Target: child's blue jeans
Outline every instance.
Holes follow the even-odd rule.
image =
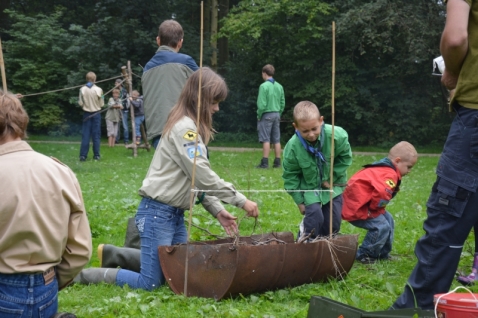
[[[380,215],[375,218],[364,220],[351,221],[350,223],[354,226],[368,230],[368,231],[360,247],[359,247],[356,255],[356,259],[360,259],[366,256],[377,259],[387,259],[392,249],[392,247],[394,232],[394,221],[392,216],[389,212],[385,211],[385,214]]]
[[[58,283],[55,277],[47,286],[44,280],[43,273],[24,274],[0,274],[0,317],[4,318],[15,317],[52,317],[56,314],[58,307]]]
[[[117,275],[116,284],[122,286],[126,284],[133,288],[145,289],[150,291],[157,288],[166,281],[160,266],[160,262],[158,252],[158,246],[169,246],[181,243],[186,243],[187,239],[187,232],[184,223],[184,211],[157,201],[147,198],[143,198],[139,205],[135,220],[141,240],[141,266],[140,273],[127,270],[120,270]]]

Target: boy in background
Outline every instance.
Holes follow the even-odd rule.
[[[141,140],[141,132],[140,127],[141,125],[144,121],[145,120],[143,104],[143,98],[139,93],[137,90],[133,90],[131,94],[130,101],[131,104],[134,108],[135,124],[136,144],[139,145]]]
[[[343,201],[342,218],[357,227],[366,229],[367,233],[356,255],[356,259],[364,264],[371,264],[380,259],[389,260],[392,247],[394,232],[394,221],[392,215],[385,210],[386,205],[398,192],[402,177],[408,174],[417,161],[417,152],[412,144],[405,141],[401,141],[391,148],[387,157],[368,165],[351,177],[343,194]]]
[[[115,143],[115,139],[119,132],[118,124],[122,117],[121,111],[123,108],[122,103],[119,97],[120,95],[120,89],[113,89],[112,94],[113,97],[110,98],[108,102],[108,109],[106,113],[105,119],[107,128],[108,142],[109,147],[114,147]]]
[[[318,236],[324,236],[330,234],[329,224],[330,220],[330,192],[321,190],[333,190],[333,224],[332,229],[333,233],[338,233],[340,229],[342,205],[342,196],[343,188],[347,180],[347,168],[352,164],[352,154],[347,132],[342,128],[335,125],[334,134],[334,146],[333,189],[330,189],[331,132],[333,127],[325,123],[316,105],[309,101],[302,101],[295,106],[293,113],[294,120],[293,125],[296,130],[295,135],[289,140],[284,149],[283,160],[283,172],[284,186],[298,206],[299,211],[304,216],[299,233],[299,237],[306,236],[312,239]]]

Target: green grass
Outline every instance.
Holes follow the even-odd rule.
[[[388,207],[396,222],[394,247],[392,253],[398,260],[370,265],[355,264],[345,280],[311,284],[228,299],[217,302],[211,299],[187,298],[175,295],[166,285],[153,292],[135,290],[108,285],[74,285],[59,292],[60,310],[73,312],[82,317],[306,317],[310,298],[314,295],[324,296],[346,304],[370,311],[387,309],[400,294],[415,263],[414,250],[415,242],[423,234],[422,223],[426,216],[426,202],[435,178],[434,170],[439,157],[421,157],[412,171],[402,182],[401,191]],[[32,147],[39,152],[55,157],[69,165],[76,174],[81,185],[92,232],[94,253],[88,267],[100,266],[95,250],[98,244],[107,243],[123,246],[127,218],[134,216],[140,199],[137,192],[147,171],[153,153],[140,149],[136,158],[132,158],[132,151],[121,147],[109,148],[102,145],[101,152],[102,160],[97,162],[90,160],[81,164],[78,160],[79,144],[41,143],[31,142]],[[238,189],[278,190],[283,188],[281,169],[254,169],[260,158],[257,152],[226,152],[210,151],[212,168],[223,178],[233,183]],[[245,192],[246,196],[258,203],[261,213],[254,233],[277,231],[290,231],[296,234],[302,216],[288,194],[277,192]],[[224,236],[221,226],[204,210],[197,205],[193,212],[194,221],[211,232]],[[349,171],[349,176],[363,165],[381,158],[381,155],[372,156],[356,155]],[[472,237],[464,249],[461,267],[467,272],[471,266],[473,249]],[[240,224],[241,235],[251,235],[254,228],[254,220],[243,218]],[[343,221],[341,233],[360,233],[359,242],[363,239],[365,232]],[[193,227],[191,235],[193,240],[212,239],[205,233]],[[245,215],[242,210],[227,206],[229,211],[239,217]]]

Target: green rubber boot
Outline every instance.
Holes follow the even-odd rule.
[[[74,283],[85,284],[97,284],[101,283],[114,284],[116,283],[116,277],[118,273],[119,269],[105,268],[89,268],[83,270],[77,275],[73,281]]]

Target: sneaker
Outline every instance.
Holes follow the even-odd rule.
[[[95,156],[92,158],[96,161],[100,160],[100,156]]]
[[[280,168],[281,166],[281,160],[280,158],[276,158],[274,159],[273,168]]]
[[[476,278],[477,278],[475,274],[473,273],[472,273],[467,276],[461,275],[457,276],[456,280],[460,283],[465,286],[470,286],[474,285]]]
[[[356,260],[362,264],[366,265],[369,264],[373,264],[377,262],[377,259],[371,257],[365,256],[364,256],[359,259]]]
[[[267,169],[269,168],[268,159],[269,158],[262,158],[260,164],[255,167],[258,168],[263,169]]]
[[[86,161],[86,157],[82,156],[80,156],[79,159],[79,161],[83,162]]]

